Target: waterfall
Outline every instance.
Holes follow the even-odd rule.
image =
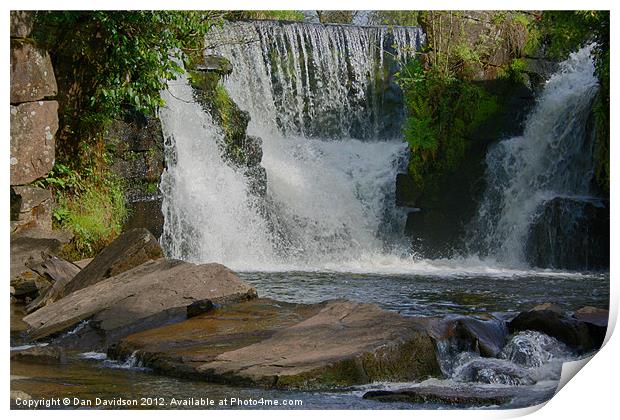
[[[489,149],[486,158],[486,191],[477,216],[473,224],[475,250],[502,263],[514,266],[528,264],[527,247],[531,237],[533,225],[538,222],[550,204],[556,200],[585,203],[591,201],[591,187],[593,176],[593,130],[588,121],[598,86],[591,54],[592,46],[587,46],[574,53],[560,65],[560,69],[547,81],[534,109],[527,119],[523,135],[501,141]],[[564,224],[571,224],[580,216],[578,210],[570,211],[570,220],[563,220]],[[561,242],[567,238],[552,238],[553,243]]]
[[[160,114],[165,134],[168,168],[162,177],[164,228],[162,243],[169,256],[197,262],[217,261],[238,270],[305,269],[339,269],[358,266],[360,261],[373,261],[382,256],[406,253],[402,234],[406,215],[394,205],[395,176],[406,162],[407,145],[398,138],[403,110],[400,92],[393,79],[400,60],[411,56],[425,40],[419,28],[388,28],[264,22],[230,24],[207,38],[207,43],[233,63],[233,72],[225,81],[225,87],[235,102],[252,116],[247,133],[263,138],[263,165],[267,174],[267,193],[264,199],[250,195],[246,177],[222,159],[217,144],[224,134],[192,98],[192,91],[184,78],[172,82],[164,95],[166,103]]]

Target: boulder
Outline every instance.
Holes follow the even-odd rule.
[[[81,268],[70,262],[52,255],[47,255],[41,263],[28,266],[41,277],[49,279],[52,285],[50,289],[50,293],[41,294],[31,303],[27,306],[27,312],[29,313],[47,304],[46,296],[55,295],[54,290],[61,289],[79,273]]]
[[[28,265],[32,266],[43,261],[45,255],[50,254],[57,254],[64,242],[64,238],[54,235],[53,232],[49,232],[49,237],[44,234],[47,232],[36,230],[28,230],[12,236],[10,244],[10,270],[11,282],[17,278],[24,272],[32,272]]]
[[[311,305],[302,305],[261,299],[215,310],[180,323],[142,332],[126,337],[112,352],[111,356],[125,358],[137,354],[143,364],[161,373],[223,383],[282,388],[328,388],[386,380],[417,380],[441,374],[436,359],[433,341],[416,320],[383,310],[375,305],[338,300]]]
[[[563,315],[564,311],[560,305],[554,303],[546,302],[548,303],[543,303],[535,306],[532,310],[535,311],[549,310]]]
[[[58,103],[54,101],[27,102],[16,106],[11,105],[10,136],[10,179],[11,185],[18,185],[30,183],[44,176],[53,168],[55,156],[55,145],[54,136],[58,128]]]
[[[595,343],[595,348],[600,348],[604,341],[607,331],[609,315],[608,310],[589,306],[587,306],[575,311],[574,316],[579,321],[586,323],[591,336]]]
[[[10,38],[25,38],[29,36],[32,30],[35,12],[29,11],[10,11]]]
[[[29,326],[29,338],[39,339],[65,331],[83,321],[88,321],[91,328],[95,329],[107,344],[133,332],[159,325],[175,317],[184,319],[187,306],[196,301],[209,299],[218,304],[243,300],[255,297],[257,292],[242,281],[230,270],[220,264],[209,264],[197,265],[180,261],[159,259],[155,261],[149,261],[139,266],[76,291],[63,298],[36,311],[23,319]],[[85,270],[95,262],[94,260]]]
[[[449,316],[444,318],[432,321],[429,326],[429,330],[434,339],[440,342],[445,341],[449,342],[449,348],[458,353],[465,351],[474,351],[485,357],[496,357],[502,349],[506,341],[508,330],[503,320],[493,318],[489,319],[481,319],[472,317],[458,316]]]
[[[51,191],[44,189],[31,186],[11,186],[11,231],[13,232],[27,228],[36,228],[52,230],[52,210],[53,200]]]
[[[65,284],[60,284],[49,292],[42,300],[47,304],[54,302],[73,292],[94,284],[106,278],[114,276],[150,260],[161,258],[163,254],[158,242],[149,231],[143,228],[139,228],[124,232],[98,254],[88,265]]]
[[[588,327],[585,322],[579,320],[551,310],[532,310],[530,311],[522,312],[513,319],[508,325],[510,333],[529,330],[541,332],[549,336],[556,338],[579,352],[584,352],[592,350],[596,348],[596,342],[590,334]]]
[[[32,396],[31,396],[25,392],[20,390],[11,390],[10,393],[11,405],[12,407],[16,406],[15,401],[17,399],[24,401],[24,400],[28,400],[32,399]]]
[[[514,391],[504,388],[496,388],[445,386],[428,385],[396,390],[377,390],[366,392],[362,398],[384,402],[406,402],[416,404],[436,404],[456,406],[478,406],[501,405],[506,404],[512,400]]]
[[[17,361],[31,363],[43,363],[47,364],[52,363],[66,363],[66,356],[64,351],[62,348],[54,346],[35,346],[28,348],[11,352],[11,356],[10,357],[11,361]]]
[[[13,104],[36,101],[57,95],[57,86],[50,57],[47,51],[37,47],[29,41],[12,39],[10,53],[10,103]]]

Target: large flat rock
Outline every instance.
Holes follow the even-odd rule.
[[[66,330],[87,319],[103,335],[111,334],[115,340],[147,325],[154,327],[153,323],[164,322],[170,312],[178,313],[194,302],[207,299],[216,303],[235,302],[257,296],[255,290],[243,282],[229,269],[219,264],[209,264],[197,265],[180,261],[159,259],[147,262],[130,270],[77,291],[27,316],[23,319],[29,326],[29,336],[33,339],[40,339]]]
[[[298,305],[266,300],[261,300],[232,306],[176,324],[127,336],[111,354],[117,357],[137,356],[145,365],[163,373],[215,382],[267,387],[312,389],[337,387],[383,380],[417,380],[441,374],[435,354],[434,342],[419,321],[380,309],[377,305],[338,300],[312,305]]]

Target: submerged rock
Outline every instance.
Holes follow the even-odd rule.
[[[418,321],[385,311],[375,305],[339,300],[310,305],[299,305],[267,300],[258,300],[220,309],[184,322],[147,331],[126,337],[112,353],[117,357],[126,357],[137,352],[145,365],[163,373],[223,383],[282,388],[328,388],[386,380],[418,380],[441,374],[437,363],[433,341]]]
[[[20,350],[11,352],[11,361],[16,361],[32,363],[66,363],[66,356],[64,351],[62,348],[55,346],[36,346]]]
[[[233,302],[248,299],[256,296],[255,290],[243,282],[230,270],[220,264],[209,264],[197,265],[175,260],[149,261],[135,268],[76,291],[65,297],[32,313],[23,319],[29,326],[29,336],[33,339],[39,339],[65,331],[79,323],[88,320],[90,327],[104,344],[109,343],[138,330],[155,327],[178,317],[185,318],[187,306],[196,301],[209,299],[216,303]]]
[[[478,406],[501,405],[509,402],[513,396],[511,390],[498,388],[491,389],[476,387],[478,388],[466,387],[468,388],[429,385],[396,390],[384,390],[370,391],[364,394],[363,398],[385,402],[407,402],[415,404],[441,404],[457,406]]]

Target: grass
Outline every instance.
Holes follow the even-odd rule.
[[[74,238],[63,251],[63,257],[73,260],[91,257],[97,254],[100,250],[111,242],[121,231],[124,222],[128,216],[122,184],[111,175],[108,175],[103,183],[85,183],[80,192],[73,195],[58,194],[58,205],[54,212],[55,226],[73,232]]]

